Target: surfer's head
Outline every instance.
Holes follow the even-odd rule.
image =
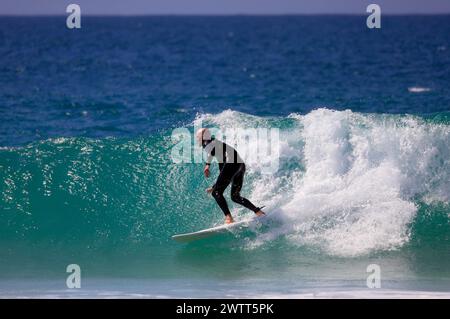
[[[206,144],[213,139],[210,132],[208,128],[201,128],[197,130],[196,135],[196,139],[199,145],[202,146],[206,143]]]

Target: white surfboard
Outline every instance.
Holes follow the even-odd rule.
[[[243,227],[247,227],[254,222],[258,220],[262,221],[266,216],[257,217],[259,216],[253,216],[253,217],[232,223],[230,224],[226,224],[206,229],[195,232],[188,233],[175,235],[170,238],[178,242],[184,243],[205,238],[229,231],[235,230]]]

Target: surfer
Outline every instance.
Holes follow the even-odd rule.
[[[196,138],[199,145],[201,145],[208,155],[204,171],[204,175],[208,178],[210,174],[210,166],[214,156],[218,163],[220,172],[216,182],[213,186],[205,190],[212,195],[225,215],[225,223],[229,224],[234,222],[233,218],[223,194],[228,185],[231,183],[231,200],[253,211],[258,216],[265,215],[261,208],[255,206],[247,199],[241,196],[240,192],[243,184],[243,180],[245,172],[245,164],[235,149],[227,144],[215,139],[207,128],[200,128],[196,134]]]

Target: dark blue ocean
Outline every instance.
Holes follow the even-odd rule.
[[[379,264],[385,280],[382,287],[400,295],[423,291],[449,295],[450,286],[450,15],[432,16],[382,16],[382,29],[367,29],[365,16],[196,16],[82,17],[82,29],[66,29],[66,17],[0,17],[0,246],[0,296],[141,296],[145,297],[190,296],[341,296],[342,290],[360,297],[373,292],[366,287],[367,265]],[[278,217],[273,224],[183,246],[172,241],[170,235],[209,227],[222,221],[221,212],[203,190],[212,183],[202,177],[202,164],[176,164],[171,161],[171,130],[185,127],[191,130],[198,121],[223,129],[256,127],[279,128],[282,139],[280,169],[269,176],[261,174],[259,164],[249,165],[243,193],[253,201],[262,203]],[[77,262],[83,270],[84,288],[75,292],[65,289],[66,265]],[[238,217],[249,213],[236,206],[231,207]]]
[[[157,130],[187,123],[199,112],[218,113],[227,108],[260,116],[285,116],[293,112],[306,113],[322,105],[337,110],[350,109],[357,112],[374,113],[413,114],[433,116],[450,111],[450,17],[445,16],[384,17],[382,29],[367,29],[364,16],[204,17],[139,17],[83,18],[81,30],[72,30],[65,28],[65,17],[23,18],[1,17],[0,22],[0,103],[1,107],[0,146],[20,145],[50,137],[71,136],[103,137],[108,136],[130,137],[148,134]],[[415,87],[431,89],[424,94],[413,94],[407,90]]]

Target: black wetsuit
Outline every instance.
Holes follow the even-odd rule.
[[[202,145],[208,154],[207,165],[210,165],[213,157],[217,158],[220,172],[216,182],[213,186],[212,196],[213,196],[225,215],[231,215],[229,208],[223,194],[228,185],[231,183],[231,199],[235,202],[257,213],[260,209],[252,204],[249,200],[241,196],[240,192],[243,184],[243,180],[245,172],[245,164],[235,149],[224,143],[214,139],[205,142],[204,140]]]

